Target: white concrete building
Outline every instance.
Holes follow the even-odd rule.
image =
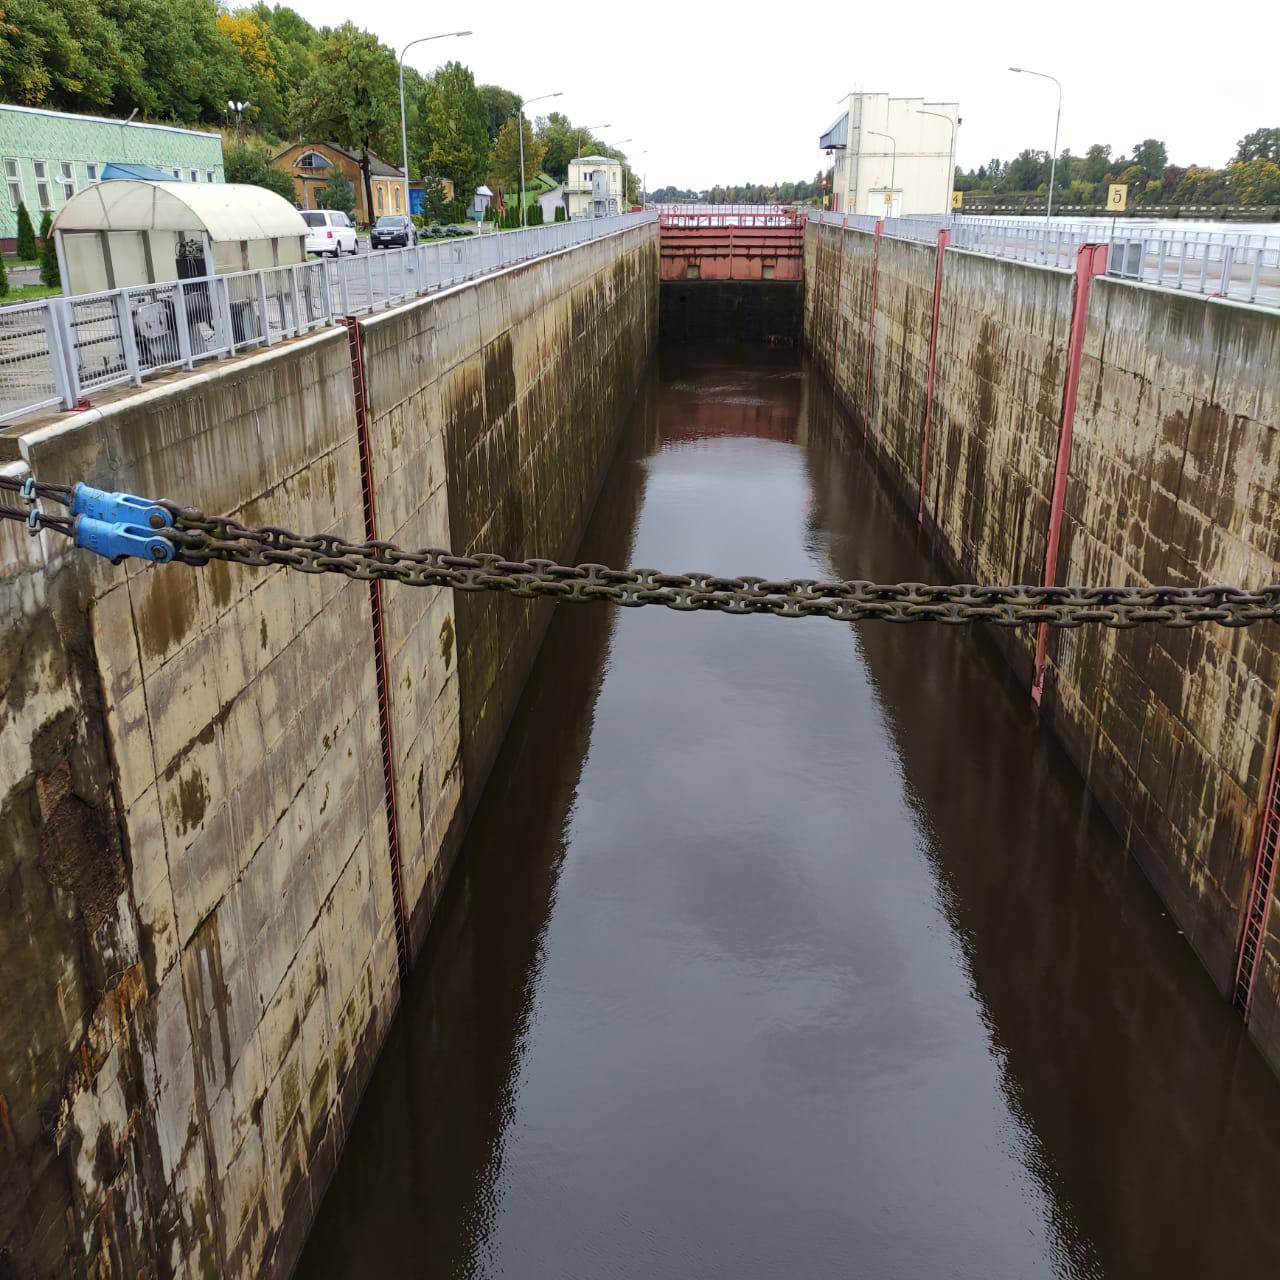
[[[958,104],[930,102],[920,98],[902,98],[880,93],[850,93],[845,110],[820,139],[819,146],[830,156],[834,169],[830,206],[837,211],[888,216],[943,213],[949,211],[953,184],[955,131],[959,123]]]
[[[602,156],[581,156],[570,160],[565,190],[565,198],[570,219],[582,217],[597,217],[620,213],[625,207],[623,164],[617,160]]]

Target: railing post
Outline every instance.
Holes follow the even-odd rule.
[[[1056,586],[1060,538],[1071,455],[1074,420],[1092,280],[1106,270],[1107,246],[1103,244],[1084,244],[1078,252],[1069,326],[1067,364],[1060,417],[1058,450],[1055,464],[1042,584],[1047,587]],[[1038,627],[1031,695],[1032,701],[1038,708],[1042,701],[1047,656],[1048,624],[1042,622]]]
[[[260,270],[255,273],[254,280],[254,286],[257,298],[262,341],[263,346],[269,346],[271,342],[271,326],[268,311],[268,299],[264,272]]]
[[[64,409],[70,410],[74,408],[79,398],[75,379],[72,372],[75,364],[72,354],[72,349],[65,336],[67,328],[62,321],[61,310],[67,307],[65,298],[48,299],[44,307],[44,320],[55,386]]]
[[[131,382],[135,385],[141,385],[141,369],[127,290],[122,289],[116,292],[114,300],[121,340],[122,351]]]
[[[936,262],[926,386],[925,408],[922,436],[920,480],[918,503],[918,524],[922,524],[927,478],[927,467],[930,438],[932,407],[934,397],[935,375],[940,313],[940,303],[945,252],[950,238],[950,232],[944,229],[937,232]]]
[[[180,358],[185,368],[190,369],[194,367],[189,319],[184,286],[184,282],[180,280],[175,285],[175,304],[174,308]]]

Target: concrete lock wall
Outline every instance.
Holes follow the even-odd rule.
[[[383,742],[391,742],[404,906],[411,943],[423,936],[464,826],[464,798],[479,788],[536,647],[543,608],[506,599],[456,605],[451,591],[385,587],[386,732],[382,729],[370,586],[339,577],[219,565],[118,566],[0,521],[0,862],[9,907],[0,926],[0,959],[14,980],[0,1010],[3,1043],[27,1048],[0,1059],[0,1255],[15,1274],[284,1275],[293,1266],[400,994]],[[658,261],[655,228],[643,226],[397,309],[361,324],[377,534],[404,544],[557,556],[569,554],[656,335]],[[339,328],[153,387],[16,438],[35,476],[171,498],[246,521],[365,538],[360,452],[348,335]]]
[[[937,249],[836,227],[811,225],[807,235],[806,344],[839,396],[959,581],[1042,583],[1076,291],[1073,273],[949,250],[943,254],[926,464],[925,408]],[[1280,453],[1275,444],[1280,422],[1280,315],[1255,308],[1098,277],[1089,292],[1057,580],[1068,585],[1229,583],[1249,587],[1280,581]],[[1235,630],[1214,627],[1050,631],[1043,710],[1223,993],[1231,991],[1275,748],[1280,662],[1273,626]],[[1274,885],[1250,1018],[1250,1032],[1273,1065],[1280,1069],[1280,916]],[[1034,665],[1034,629],[992,633],[1029,687]]]

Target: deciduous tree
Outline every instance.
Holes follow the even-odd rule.
[[[489,152],[486,109],[470,70],[457,62],[448,62],[427,83],[423,99],[421,133],[413,141],[412,152],[419,162],[419,170],[425,179],[448,178],[454,183],[455,211],[465,210],[488,168]]]
[[[370,157],[380,149],[394,152],[394,141],[398,126],[398,87],[397,64],[394,54],[374,36],[348,23],[330,33],[316,51],[316,64],[307,86],[308,118],[313,133],[358,155],[369,217],[374,209]]]

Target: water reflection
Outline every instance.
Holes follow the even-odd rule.
[[[978,636],[958,632],[574,607],[558,612],[303,1261],[302,1276],[356,1276],[377,1268],[417,1276],[673,1277],[1204,1276],[1276,1254],[1279,1233],[1264,1198],[1280,1177],[1280,1093],[1058,752],[1037,733],[1023,695]],[[665,350],[657,382],[603,491],[582,557],[724,572],[923,578],[938,571],[818,387],[788,353]]]

